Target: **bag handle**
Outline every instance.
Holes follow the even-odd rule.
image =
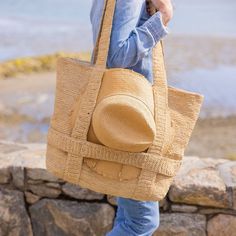
[[[94,53],[93,62],[95,65],[100,66],[106,69],[106,65],[108,54],[109,49],[110,41],[112,26],[113,19],[116,1],[117,0],[102,0],[104,1],[102,18],[101,17],[99,31],[94,49]]]
[[[163,48],[162,41],[159,41],[152,50],[153,76],[153,89],[155,109],[154,110],[155,121],[157,125],[157,135],[152,145],[149,147],[148,152],[161,154],[164,146],[165,139],[166,129],[168,129],[167,121],[168,113],[168,88],[164,60]],[[110,42],[112,26],[113,19],[115,8],[116,0],[104,0],[104,3],[102,19],[100,23],[100,27],[96,43],[94,50],[94,56],[93,60],[95,65],[106,69],[106,65],[108,54]]]

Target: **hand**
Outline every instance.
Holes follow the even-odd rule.
[[[172,6],[171,0],[151,0],[152,3],[156,9],[160,11],[162,16],[163,24],[166,26],[169,21],[170,21],[173,16],[173,4]]]

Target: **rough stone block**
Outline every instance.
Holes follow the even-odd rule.
[[[24,197],[23,193],[17,190],[12,190],[0,188],[0,235],[7,235],[11,236],[20,235],[29,236],[33,236],[31,225],[29,217],[25,208]]]
[[[222,214],[218,214],[218,215],[209,220],[207,226],[207,230],[208,236],[235,236],[236,234],[236,216]]]
[[[189,205],[180,205],[174,204],[172,205],[171,206],[171,211],[175,212],[179,212],[192,213],[197,211],[199,209],[195,206]]]
[[[198,213],[200,214],[209,215],[213,215],[221,213],[223,214],[227,214],[236,215],[236,211],[232,209],[218,208],[210,208],[202,207],[198,209]]]
[[[231,198],[228,193],[224,182],[220,175],[218,170],[217,165],[225,162],[225,160],[216,160],[214,163],[211,159],[197,158],[189,157],[189,159],[185,159],[185,163],[180,170],[178,174],[175,178],[171,187],[168,195],[171,201],[181,203],[193,204],[205,206],[211,206],[218,207],[227,208],[231,206]]]
[[[24,167],[18,167],[12,166],[10,169],[12,176],[12,181],[14,185],[14,186],[23,191],[25,187],[25,180],[24,171]]]
[[[87,236],[91,235],[102,236],[112,228],[114,214],[114,210],[109,204],[103,203],[92,203],[72,201],[42,199],[35,204],[30,207],[30,211],[32,222],[33,230],[35,236],[50,235],[58,235],[63,236],[74,235]]]
[[[221,178],[223,179],[225,184],[226,184],[226,188],[227,188],[229,193],[232,194],[232,204],[231,208],[235,209],[236,211],[236,161],[231,161],[224,163],[218,166],[218,167],[220,174]]]
[[[40,169],[36,168],[32,169],[33,168],[28,168],[26,169],[27,171],[27,177],[33,180],[39,180],[53,182],[60,182],[60,180],[55,176],[49,172],[45,169]]]
[[[104,195],[105,194],[98,193],[90,190],[86,188],[82,188],[78,185],[73,184],[69,183],[67,183],[62,186],[62,190],[64,194],[76,199],[93,200],[99,200],[103,199]]]
[[[61,194],[61,189],[49,187],[44,184],[39,184],[35,185],[29,184],[27,189],[32,191],[35,194],[41,197],[56,198]]]
[[[206,236],[206,217],[203,215],[198,214],[178,213],[163,213],[165,214],[160,214],[160,225],[156,232],[152,235],[155,236]]]
[[[34,194],[30,192],[26,191],[25,192],[26,202],[30,204],[33,204],[37,202],[41,197]]]

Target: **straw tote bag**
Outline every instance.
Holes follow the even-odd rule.
[[[141,152],[134,152],[119,150],[95,142],[90,134],[92,115],[96,105],[98,95],[105,76],[109,76],[113,79],[114,68],[108,69],[106,65],[111,33],[112,23],[116,0],[105,0],[102,21],[95,51],[94,63],[84,62],[77,59],[62,57],[57,60],[57,76],[54,108],[47,136],[46,165],[47,170],[56,176],[69,182],[101,193],[146,201],[158,201],[164,198],[168,191],[170,186],[182,163],[182,158],[198,117],[203,100],[203,95],[168,86],[166,76],[162,45],[160,41],[153,49],[153,71],[154,81],[152,87],[154,106],[154,117],[156,130],[154,140],[146,150]],[[128,78],[132,75],[140,79],[142,75],[128,69],[115,68],[116,75],[119,71]],[[72,115],[76,114],[73,122]]]

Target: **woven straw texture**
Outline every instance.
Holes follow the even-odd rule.
[[[151,83],[143,76],[138,76],[134,73],[122,73],[119,68],[111,70],[107,73],[104,74],[98,96],[95,109],[93,113],[91,124],[91,129],[96,140],[90,139],[92,141],[100,140],[99,144],[103,144],[111,148],[124,151],[137,152],[145,151],[152,143],[155,137],[156,127],[154,117],[154,101]]]
[[[116,150],[100,144],[94,137],[91,128],[91,120],[102,82],[103,76],[109,76],[112,81],[112,74],[117,71],[130,77],[140,78],[141,74],[128,69],[106,68],[106,64],[108,52],[115,5],[116,0],[105,0],[103,16],[95,51],[94,61],[90,63],[81,61],[77,59],[61,57],[57,62],[57,77],[54,110],[51,119],[47,137],[46,168],[56,176],[67,181],[98,192],[116,196],[148,201],[158,201],[164,198],[171,184],[181,165],[183,155],[197,120],[204,97],[200,94],[172,87],[167,85],[162,42],[157,43],[153,51],[153,68],[154,82],[152,87],[154,102],[154,115],[156,127],[155,139],[149,148],[143,152],[131,152]]]

